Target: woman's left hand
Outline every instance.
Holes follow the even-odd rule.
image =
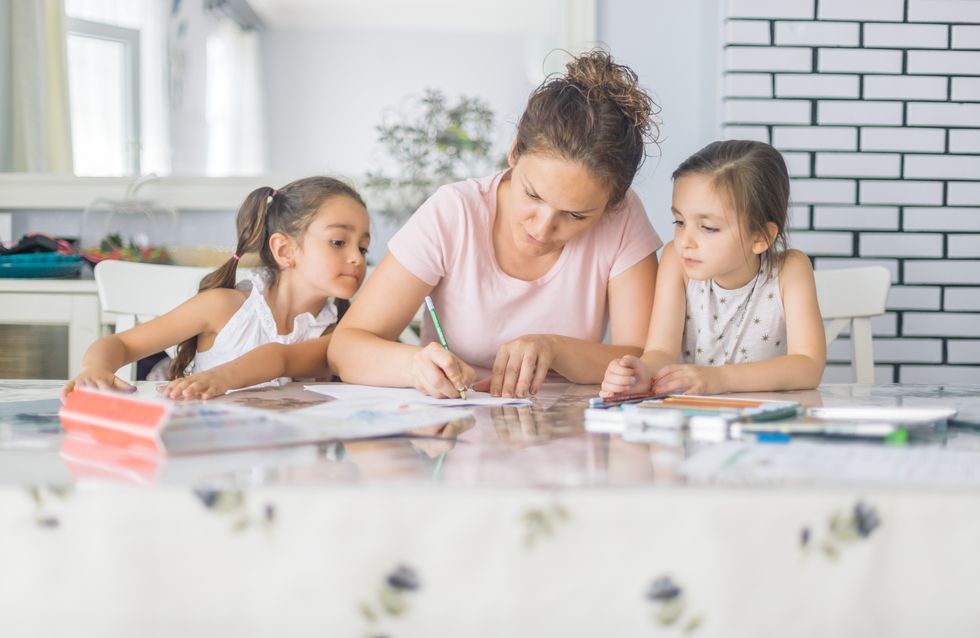
[[[701,394],[706,395],[724,393],[719,367],[713,366],[706,366],[686,364],[672,364],[663,367],[656,373],[653,385],[653,391],[658,394],[683,392],[685,394]]]
[[[554,342],[549,335],[527,335],[504,344],[499,348],[493,365],[490,383],[490,392],[492,396],[515,397],[524,397],[535,394],[539,391],[549,371],[555,356]]]
[[[161,392],[168,398],[179,400],[199,399],[206,400],[224,395],[227,390],[232,389],[232,385],[227,381],[223,379],[221,374],[212,370],[211,370],[172,380]]]

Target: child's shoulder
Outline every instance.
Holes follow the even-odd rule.
[[[785,277],[809,276],[812,277],[813,268],[809,256],[805,253],[797,249],[786,249],[780,257],[779,266],[779,275],[781,280]]]
[[[233,314],[242,306],[249,295],[249,291],[229,288],[213,288],[198,293],[195,298],[203,309],[212,312],[223,314]]]

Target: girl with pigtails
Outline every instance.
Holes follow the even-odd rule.
[[[121,366],[178,344],[165,396],[178,399],[209,398],[224,394],[227,390],[262,385],[277,385],[293,377],[325,377],[332,373],[326,355],[332,331],[365,277],[365,257],[370,239],[368,214],[361,196],[351,187],[327,176],[299,179],[277,190],[263,186],[250,193],[238,211],[236,253],[222,266],[202,279],[198,294],[166,314],[131,329],[99,339],[86,351],[79,374],[65,385],[63,395],[80,386],[129,391],[135,389],[113,373]],[[241,255],[257,252],[263,265],[236,286],[236,272]]]

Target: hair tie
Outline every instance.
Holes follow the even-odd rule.
[[[273,189],[271,193],[270,197],[274,198],[278,195],[278,191],[274,189]]]
[[[242,258],[237,254],[233,254],[232,257],[234,260],[238,261]]]

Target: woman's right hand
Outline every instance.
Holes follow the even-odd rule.
[[[461,391],[465,391],[472,384],[475,377],[475,371],[467,364],[437,343],[432,342],[417,352],[413,359],[410,372],[414,387],[427,395],[439,398],[459,398]]]
[[[640,358],[632,355],[626,355],[609,363],[601,386],[600,396],[605,398],[620,393],[628,393],[649,392],[652,378],[649,366]]]
[[[112,371],[94,368],[83,368],[76,377],[68,381],[62,389],[61,394],[62,398],[66,397],[69,393],[77,387],[87,387],[96,388],[102,390],[110,390],[126,392],[134,392],[136,387],[124,381],[116,376]]]

